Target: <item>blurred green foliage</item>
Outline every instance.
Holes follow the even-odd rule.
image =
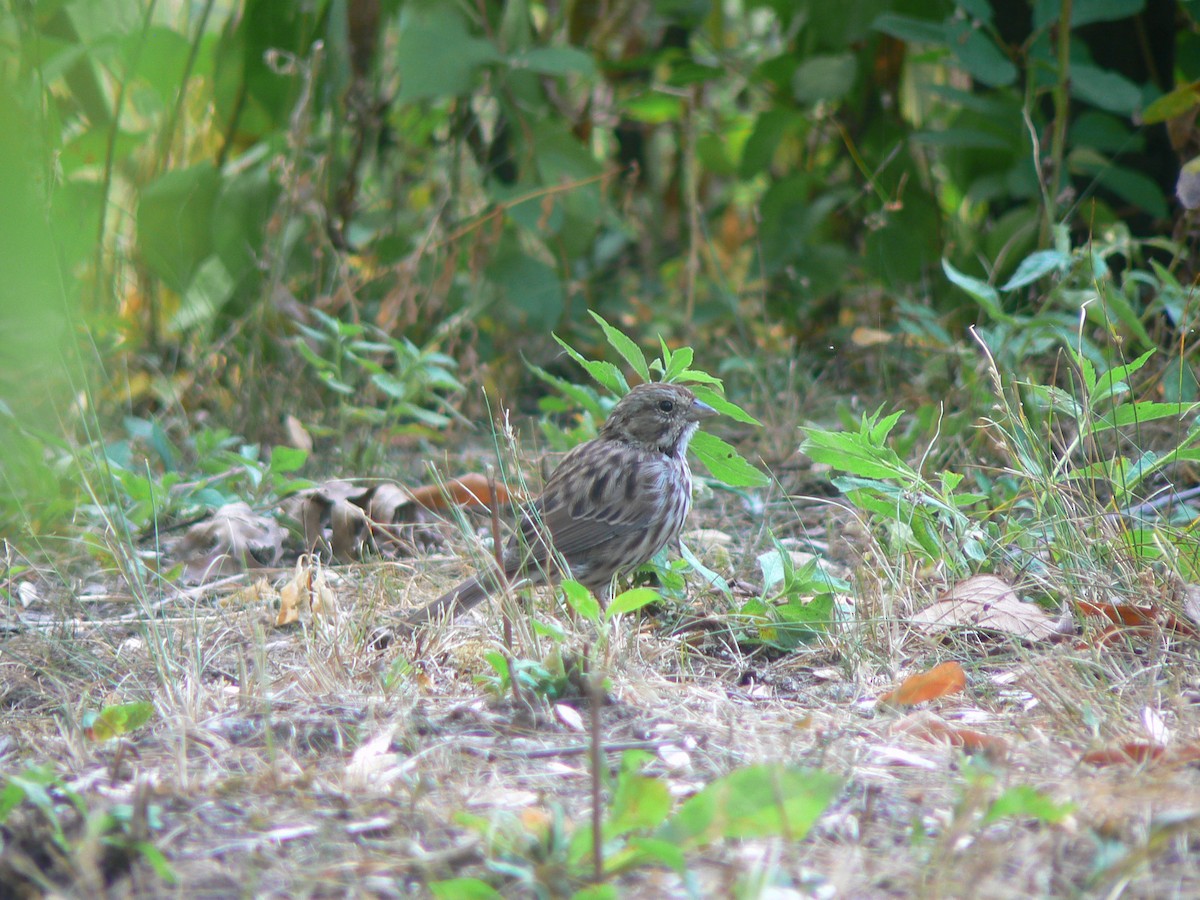
[[[6,383],[44,384],[24,373],[56,360],[84,334],[114,376],[93,401],[135,416],[198,406],[277,429],[279,413],[309,405],[329,372],[302,352],[336,318],[405,348],[365,362],[378,385],[429,382],[429,372],[395,367],[426,359],[448,378],[503,387],[527,376],[520,357],[558,376],[569,372],[551,331],[580,347],[594,309],[645,345],[661,334],[674,346],[769,346],[781,334],[827,341],[828,331],[920,309],[926,335],[956,340],[965,325],[1024,314],[1044,286],[1073,271],[1063,257],[989,306],[962,284],[1008,285],[1033,251],[1084,245],[1093,235],[1125,233],[1132,239],[1106,259],[1111,271],[1159,264],[1152,284],[1126,281],[1113,314],[1091,316],[1145,345],[1153,284],[1188,284],[1193,274],[1186,242],[1138,245],[1137,238],[1180,232],[1168,196],[1181,163],[1200,150],[1190,116],[1200,101],[1200,31],[1188,0],[1088,0],[1000,3],[993,0],[634,0],[617,4],[529,1],[340,0],[144,3],[131,0],[29,0],[2,11],[4,253],[12,258],[2,302]],[[406,415],[419,420],[434,399],[405,389]],[[264,387],[264,372],[305,373]],[[16,413],[7,390],[0,419]]]

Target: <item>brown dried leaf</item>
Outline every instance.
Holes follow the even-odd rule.
[[[282,511],[302,525],[309,553],[321,546],[338,560],[347,561],[360,558],[369,539],[380,553],[393,557],[403,554],[411,555],[421,548],[435,548],[443,545],[442,535],[429,525],[431,514],[416,502],[411,492],[395,482],[383,482],[369,486],[358,485],[346,480],[334,480],[301,491],[286,499],[282,505]]]
[[[446,481],[444,485],[427,485],[413,490],[412,495],[414,500],[429,509],[434,510],[446,509],[451,506],[464,507],[476,506],[486,508],[496,505],[508,504],[512,498],[503,484],[496,484],[494,499],[487,476],[480,473],[469,473],[463,476]]]
[[[976,575],[954,586],[931,605],[914,616],[912,620],[930,632],[938,632],[951,628],[962,628],[1006,634],[1028,641],[1046,640],[1061,632],[1059,626],[1048,614],[1035,604],[1021,602],[1012,587],[1001,578],[991,575]]]
[[[1003,738],[970,729],[956,727],[931,712],[923,711],[913,713],[893,723],[890,730],[894,734],[908,734],[933,743],[940,743],[962,748],[968,752],[979,752],[994,760],[1001,760],[1008,755],[1008,743]]]
[[[880,703],[889,703],[899,705],[912,705],[963,691],[966,685],[965,673],[960,664],[954,661],[950,661],[941,664],[926,672],[911,675],[896,689],[880,697]]]
[[[287,414],[284,423],[289,442],[293,447],[304,450],[311,454],[313,447],[313,439],[301,421],[293,415]]]
[[[1158,626],[1182,636],[1195,637],[1200,633],[1191,623],[1179,618],[1158,603],[1140,604],[1126,602],[1114,603],[1101,603],[1081,599],[1076,601],[1076,607],[1085,616],[1105,618],[1116,625],[1137,628],[1148,626]],[[1187,599],[1183,610],[1188,614]]]
[[[175,554],[184,564],[184,578],[196,582],[203,581],[206,577],[235,574],[246,568],[270,567],[277,564],[281,556],[286,532],[273,518],[256,513],[245,502],[236,502],[220,507],[208,518],[193,525],[175,547]]]
[[[280,605],[275,624],[280,627],[299,621],[300,609],[306,604],[311,610],[314,617],[333,613],[335,609],[335,596],[327,581],[324,569],[308,555],[303,555],[297,562],[292,579],[280,589]]]

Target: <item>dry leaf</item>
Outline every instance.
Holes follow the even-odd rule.
[[[1076,607],[1084,616],[1103,617],[1116,625],[1137,628],[1149,626],[1157,626],[1187,637],[1197,637],[1200,633],[1191,623],[1177,617],[1171,612],[1156,604],[1114,603],[1100,603],[1084,600],[1076,600]],[[1189,612],[1185,601],[1185,613]]]
[[[865,326],[858,326],[851,331],[850,340],[857,347],[871,347],[881,344],[893,343],[897,338],[892,333]]]
[[[497,507],[510,503],[510,495],[503,484],[496,484],[494,499],[487,476],[480,473],[471,473],[447,481],[442,485],[428,485],[412,490],[413,500],[429,509],[438,510],[452,507],[467,507],[476,506],[489,509],[494,503]]]
[[[184,578],[190,581],[198,582],[212,576],[235,574],[247,568],[276,566],[281,556],[286,532],[272,517],[257,514],[245,502],[236,502],[220,507],[208,518],[193,525],[174,548],[175,555],[184,562]]]
[[[879,702],[900,705],[912,705],[963,691],[966,685],[965,672],[959,663],[952,661],[941,664],[926,672],[911,675],[895,690],[881,696]]]
[[[343,480],[333,480],[299,492],[286,499],[281,506],[283,512],[301,525],[308,551],[323,547],[337,560],[348,561],[360,558],[369,539],[377,551],[392,558],[402,554],[411,556],[419,549],[439,548],[444,544],[440,533],[431,526],[431,514],[416,502],[412,493],[396,483],[384,482],[366,486]]]
[[[297,562],[292,579],[280,589],[280,604],[275,624],[280,627],[298,622],[301,606],[307,605],[315,616],[332,614],[336,610],[334,593],[328,584],[324,569],[308,555],[303,555]]]
[[[966,751],[982,753],[992,760],[1000,760],[1008,755],[1008,743],[1002,738],[974,730],[956,727],[930,712],[922,711],[913,713],[893,723],[890,732],[894,734],[908,734],[933,743],[940,743],[962,748]]]
[[[291,414],[287,414],[284,424],[290,445],[296,448],[304,450],[311,454],[313,447],[313,439],[300,420]]]
[[[977,575],[958,583],[931,605],[914,616],[913,621],[927,631],[938,632],[951,628],[962,628],[1006,634],[1030,641],[1045,640],[1061,632],[1060,627],[1048,614],[1035,604],[1021,602],[1012,587],[1002,579],[992,575]]]

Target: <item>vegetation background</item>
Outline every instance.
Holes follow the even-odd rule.
[[[366,891],[363,835],[386,831],[391,861],[371,869],[370,890],[573,892],[601,871],[638,880],[664,866],[680,878],[662,890],[713,891],[728,860],[711,842],[772,838],[738,891],[845,889],[852,895],[989,892],[1181,896],[1197,887],[1195,803],[1154,818],[1164,799],[1194,791],[1197,730],[1195,462],[1197,218],[1200,201],[1200,4],[1194,0],[608,0],[302,0],[11,0],[0,15],[0,668],[3,869],[32,889],[224,891],[218,855],[198,851],[225,827],[245,891]],[[389,722],[383,755],[420,755],[425,738],[376,713],[373,697],[444,711],[457,693],[431,688],[415,670],[457,655],[405,644],[394,664],[374,657],[373,624],[409,584],[355,582],[356,625],[334,635],[305,632],[269,660],[270,629],[191,587],[178,533],[237,502],[259,517],[231,550],[238,568],[280,564],[286,533],[270,531],[279,500],[337,476],[415,483],[512,461],[492,443],[557,452],[590,435],[624,380],[648,365],[637,347],[663,353],[656,373],[716,379],[734,407],[704,459],[736,460],[711,472],[707,531],[723,533],[724,550],[690,556],[690,568],[721,578],[706,613],[726,634],[643,656],[624,646],[605,664],[611,690],[670,669],[699,692],[762,680],[766,668],[836,671],[845,694],[820,697],[831,720],[798,752],[777,716],[743,759],[705,758],[691,789],[782,759],[814,766],[738,787],[778,813],[773,825],[703,830],[660,794],[653,761],[626,759],[604,791],[574,788],[506,826],[482,813],[469,849],[453,844],[447,809],[466,811],[467,799],[442,797],[413,816],[429,846],[417,853],[386,803],[420,804],[447,760],[342,806],[364,831],[288,832],[261,822],[299,814],[319,765],[295,742],[307,715],[321,718],[319,754],[360,750]],[[979,702],[1036,750],[1001,776],[943,759],[925,801],[857,775],[841,709],[933,655],[973,664]],[[219,816],[184,837],[160,821],[231,789],[231,775],[165,777],[160,767],[201,731],[212,748],[238,742],[214,723],[226,681],[254,735],[246,807],[269,806],[267,780],[291,799],[241,831]],[[1066,617],[1070,641],[1031,649],[1025,625],[988,623],[1002,650],[902,638],[899,625],[972,576],[995,576],[1021,609]],[[1063,780],[1062,762],[1111,744],[1131,748],[1120,764],[1170,763],[1106,821],[1068,814],[1096,784]],[[506,653],[486,660],[500,697],[563,691],[537,635],[515,650],[506,632]],[[584,834],[555,816],[605,808],[624,861],[587,870]],[[1046,721],[1008,719],[1008,665],[1030,675]],[[1025,865],[987,853],[966,869],[957,855],[970,841],[1028,846]],[[836,795],[840,810],[807,851],[798,841]],[[98,767],[129,790],[115,799],[82,776]],[[805,813],[776,803],[782,785],[817,798]],[[677,566],[658,574],[667,601],[684,596]],[[287,684],[302,683],[306,702],[276,711]],[[851,842],[873,863],[833,865]],[[353,713],[327,701],[353,684]],[[631,796],[661,811],[637,818]],[[326,510],[349,508],[323,487]]]

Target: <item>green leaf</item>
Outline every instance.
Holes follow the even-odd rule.
[[[722,838],[784,837],[791,840],[802,840],[841,788],[841,779],[831,773],[780,764],[763,764],[739,769],[713,783],[688,800],[657,834],[658,838],[695,848],[702,847]]]
[[[803,119],[793,110],[774,107],[760,114],[754,128],[742,149],[742,155],[738,173],[740,178],[747,180],[767,169],[773,159],[777,148],[785,136],[799,130],[803,124]]]
[[[950,281],[978,302],[991,317],[998,322],[1016,324],[1015,318],[1005,312],[1001,306],[999,294],[996,289],[987,283],[960,272],[947,259],[943,258],[942,263],[943,270]]]
[[[598,602],[589,590],[577,581],[568,579],[561,582],[561,586],[569,606],[579,615],[587,621],[595,623],[600,621],[600,607]]]
[[[1031,254],[1021,261],[1016,271],[1008,281],[1000,290],[1009,291],[1028,285],[1053,272],[1061,274],[1068,272],[1071,265],[1071,258],[1067,255],[1054,250],[1042,250]]]
[[[740,407],[726,399],[723,395],[708,387],[700,386],[692,386],[691,389],[697,398],[714,409],[719,413],[729,417],[739,422],[761,427],[761,422],[746,412]]]
[[[946,26],[941,22],[922,19],[891,13],[886,13],[877,17],[871,27],[904,42],[931,45],[941,47],[946,45]]]
[[[704,581],[726,595],[732,593],[727,581],[717,573],[705,566],[695,555],[685,542],[680,540],[679,544],[681,557],[689,564],[694,572]]]
[[[1084,174],[1091,175],[1098,184],[1118,197],[1136,206],[1157,218],[1164,218],[1169,213],[1165,196],[1155,181],[1144,173],[1109,163],[1093,160],[1082,154],[1071,154],[1071,170]]]
[[[634,611],[662,599],[656,590],[646,587],[628,589],[620,594],[611,601],[604,613],[605,619],[611,619],[617,615]]]
[[[539,330],[549,330],[560,318],[566,303],[561,279],[557,270],[542,260],[523,252],[515,246],[510,246],[496,256],[486,270],[487,278],[502,292],[505,301],[502,310],[528,327]]]
[[[440,900],[500,900],[504,895],[482,880],[474,878],[457,878],[428,883],[428,887],[432,895]]]
[[[1112,367],[1092,383],[1088,385],[1092,402],[1097,403],[1108,398],[1118,391],[1118,384],[1122,387],[1121,393],[1127,392],[1128,387],[1122,383],[1132,374],[1140,370],[1151,357],[1155,354],[1156,350],[1152,349],[1147,351],[1130,363]]]
[[[394,53],[400,82],[397,100],[404,101],[455,97],[469,93],[476,86],[476,71],[480,66],[501,61],[502,56],[490,41],[473,36],[453,4],[426,4],[413,2],[402,5],[399,21],[399,33]]]
[[[578,75],[587,78],[596,76],[596,65],[591,55],[575,47],[563,46],[561,47],[538,47],[513,56],[509,60],[509,65],[515,69],[524,69],[550,76]]]
[[[169,171],[142,188],[137,211],[138,250],[153,272],[178,293],[183,293],[197,268],[213,251],[211,217],[221,178],[211,162],[203,162],[188,168]]]
[[[614,365],[605,361],[593,361],[585,358],[555,334],[554,339],[596,382],[615,395],[622,396],[628,392],[629,388],[623,373]]]
[[[1136,403],[1128,403],[1117,407],[1110,413],[1097,417],[1093,427],[1095,432],[1134,425],[1162,419],[1182,417],[1196,409],[1200,404],[1192,403],[1172,403],[1143,401]]]
[[[1131,115],[1141,103],[1141,91],[1136,84],[1118,73],[1095,66],[1075,62],[1070,69],[1070,89],[1073,96],[1101,109],[1123,115]]]
[[[961,65],[971,76],[991,87],[1003,87],[1015,82],[1018,75],[1017,67],[1002,51],[988,34],[964,19],[952,18],[946,24],[946,42]]]
[[[732,487],[742,487],[759,486],[769,483],[769,477],[753,466],[739,454],[731,445],[709,433],[701,431],[696,433],[691,442],[691,447],[697,458],[717,480]]]
[[[1142,345],[1153,345],[1154,341],[1148,332],[1138,313],[1133,307],[1128,297],[1110,281],[1103,281],[1101,285],[1101,293],[1103,297],[1103,312],[1111,316],[1127,328]]]
[[[1161,96],[1146,107],[1143,113],[1142,119],[1145,124],[1156,124],[1184,115],[1200,104],[1200,81],[1180,85],[1170,92]]]
[[[851,432],[832,432],[814,429],[810,429],[799,450],[814,461],[863,478],[874,479],[897,479],[906,485],[916,478],[916,472],[909,466],[889,447],[881,445],[862,435]]]
[[[634,341],[618,329],[608,323],[604,318],[594,311],[589,310],[590,315],[601,327],[609,344],[613,347],[644,382],[650,381],[650,374],[647,362],[643,353]]]
[[[300,448],[278,445],[272,448],[269,467],[272,472],[283,473],[296,471],[304,465],[308,457],[308,452]]]
[[[1069,802],[1060,804],[1029,785],[1017,785],[1005,791],[993,801],[981,823],[987,825],[1007,817],[1032,818],[1050,824],[1055,824],[1064,820],[1075,808],[1075,804]]]
[[[609,813],[604,823],[603,831],[605,839],[609,840],[636,830],[647,830],[662,825],[672,809],[672,799],[666,783],[658,779],[623,772],[619,777]]]
[[[154,706],[151,702],[141,701],[105,707],[98,713],[90,711],[83,716],[81,721],[91,740],[102,741],[126,734],[140,727],[150,720],[154,713]]]
[[[839,101],[846,97],[853,89],[857,72],[857,65],[854,55],[847,53],[826,55],[816,55],[803,60],[794,74],[792,84],[794,97],[799,104],[808,104],[823,101]]]
[[[679,97],[657,92],[648,92],[625,101],[619,105],[629,118],[649,124],[662,124],[681,120],[683,115],[683,103]]]

